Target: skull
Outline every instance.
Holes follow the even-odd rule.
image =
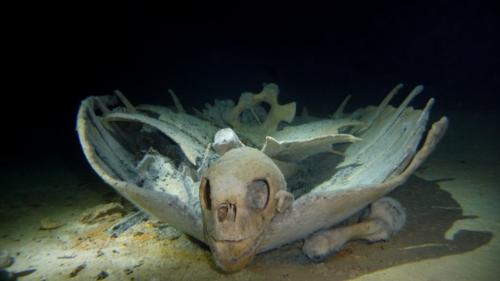
[[[286,182],[281,172],[271,159],[260,151],[249,147],[233,148],[217,160],[209,167],[200,184],[200,199],[203,216],[204,234],[218,267],[225,271],[230,272],[238,271],[250,263],[255,255],[266,232],[268,226],[276,213],[284,211],[293,200],[293,196],[286,191]]]

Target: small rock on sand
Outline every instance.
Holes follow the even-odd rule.
[[[56,229],[66,224],[58,221],[56,221],[50,218],[42,218],[40,222],[40,230],[51,230]]]
[[[10,266],[14,263],[14,257],[13,257],[6,251],[2,251],[4,250],[0,251],[0,268],[6,268]]]

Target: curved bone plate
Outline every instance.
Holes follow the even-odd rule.
[[[262,156],[273,158],[275,164],[292,173],[316,155],[323,156],[332,150],[332,145],[341,142],[349,143],[342,162],[319,161],[305,168],[307,173],[317,175],[319,168],[334,162],[329,169],[322,169],[321,181],[313,181],[307,188],[308,192],[297,198],[287,210],[277,213],[263,234],[261,247],[255,251],[261,252],[304,238],[316,231],[330,227],[351,216],[405,182],[434,149],[446,130],[449,121],[444,117],[433,125],[418,153],[417,149],[425,130],[433,100],[432,98],[421,111],[407,106],[424,88],[417,86],[397,109],[387,104],[402,86],[396,86],[378,107],[368,107],[357,111],[350,116],[340,110],[338,115],[348,118],[313,122],[276,131],[280,121],[291,121],[295,113],[295,102],[282,106],[277,104],[278,87],[269,83],[259,95],[242,95],[239,105],[230,110],[214,110],[218,114],[225,114],[226,121],[232,124],[235,132],[258,145],[264,144]],[[193,116],[174,112],[164,107],[146,106],[124,112],[122,107],[110,111],[117,103],[113,96],[90,97],[83,101],[79,109],[77,128],[83,151],[92,167],[103,180],[140,208],[161,219],[167,221],[173,226],[203,241],[202,217],[198,191],[198,182],[200,167],[208,166],[209,160],[217,157],[209,143],[218,128]],[[167,142],[172,140],[184,158],[174,159],[168,154],[141,151],[133,144],[126,144],[137,140],[127,138],[128,131],[122,132],[121,121],[138,123],[141,129],[133,132],[140,135],[148,130],[165,134]],[[272,106],[268,118],[257,128],[251,128],[239,122],[239,116],[244,108],[252,107],[261,102],[269,102]],[[252,173],[252,169],[243,165],[231,168],[243,173]],[[165,179],[165,185],[154,178]],[[218,116],[211,120],[222,120],[222,116]]]
[[[433,150],[447,129],[448,120],[444,117],[433,125],[427,136],[426,140],[419,152],[415,154],[418,145],[423,134],[433,100],[429,101],[424,110],[416,110],[406,107],[409,101],[415,94],[411,94],[409,98],[397,109],[388,106],[362,136],[363,140],[352,145],[347,149],[345,161],[340,164],[340,168],[330,179],[323,182],[308,193],[295,201],[290,212],[278,215],[273,221],[272,227],[261,251],[272,249],[289,242],[304,238],[316,231],[330,227],[342,221],[385,195],[398,186],[404,183]]]
[[[204,239],[198,198],[184,202],[178,197],[166,192],[155,191],[138,186],[139,175],[138,170],[134,165],[133,157],[113,136],[102,124],[102,117],[97,116],[95,105],[96,98],[105,104],[111,104],[112,97],[107,96],[103,97],[89,97],[82,102],[77,116],[77,131],[83,151],[89,163],[99,176],[108,184],[117,190],[120,194],[145,211],[160,219],[167,221],[180,230],[202,241]]]

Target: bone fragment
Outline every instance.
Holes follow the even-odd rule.
[[[173,90],[169,89],[168,90],[168,91],[170,94],[176,108],[177,112],[182,113],[186,113],[186,112],[181,103],[179,99],[176,95]]]
[[[89,121],[94,125],[89,128],[89,134],[93,136],[94,148],[101,159],[102,158],[111,163],[113,163],[113,172],[117,174],[121,179],[132,180],[134,176],[132,172],[134,168],[131,163],[133,158],[131,154],[126,151],[121,145],[104,126],[100,118],[96,116],[93,110],[88,110]]]
[[[135,114],[115,112],[115,113],[110,114],[105,117],[107,121],[126,122],[136,122],[148,125],[157,129],[165,135],[169,136],[172,140],[178,144],[190,162],[195,165],[197,157],[201,157],[203,153],[204,145],[197,139],[190,135],[179,130],[175,123],[162,121],[142,114]]]
[[[111,237],[115,238],[117,237],[135,225],[149,218],[149,215],[141,211],[139,211],[126,216],[117,223],[118,224],[113,225],[109,230],[108,228],[108,233]]]
[[[279,94],[279,87],[275,84],[266,84],[260,93],[256,94],[248,93],[244,93],[241,95],[237,105],[229,112],[224,117],[225,121],[237,130],[253,130],[240,122],[240,115],[244,110],[253,108],[263,102],[268,103],[271,108],[266,119],[258,127],[253,129],[260,133],[268,134],[276,131],[280,122],[291,122],[295,116],[296,109],[296,105],[294,102],[283,105],[279,104],[277,99]]]
[[[210,142],[206,147],[205,152],[204,152],[202,161],[197,170],[197,172],[198,176],[199,176],[203,175],[208,167],[209,161],[210,149],[212,146],[212,144]]]
[[[97,98],[93,100],[95,101],[94,102],[102,112],[105,115],[111,113],[111,111],[107,106],[101,99]]]
[[[402,82],[401,84],[397,84],[387,95],[379,105],[377,108],[377,110],[373,117],[372,121],[371,119],[372,122],[379,117],[382,112],[389,103],[393,98],[399,91],[403,86]]]
[[[130,101],[125,97],[121,91],[117,90],[114,91],[115,94],[119,99],[125,106],[126,107],[128,112],[131,113],[137,113],[137,111]]]
[[[234,148],[238,148],[244,146],[235,132],[230,128],[225,128],[218,131],[217,132],[214,137],[214,142],[212,146],[218,155],[222,156],[224,154],[228,151]]]
[[[94,207],[86,210],[81,214],[80,218],[80,222],[86,224],[91,224],[99,222],[104,220],[116,214],[121,217],[125,211],[123,206],[121,204],[114,202],[106,204],[101,204]]]
[[[347,104],[347,103],[351,97],[351,95],[347,95],[335,112],[332,117],[334,119],[338,119],[342,118],[345,107]]]
[[[281,190],[276,193],[275,197],[278,201],[277,206],[276,208],[279,213],[282,213],[289,209],[292,206],[294,198],[293,194],[290,193],[290,192],[283,190]]]
[[[360,134],[368,129],[376,120],[382,116],[382,114],[390,102],[403,86],[403,84],[399,83],[401,84],[398,84],[391,90],[377,107],[374,113],[368,117],[370,118],[364,121],[366,122],[366,126],[364,127],[359,128],[353,132],[357,133],[355,134]]]

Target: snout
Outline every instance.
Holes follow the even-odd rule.
[[[257,249],[260,241],[256,241],[255,239],[248,239],[237,241],[231,241],[225,240],[219,241],[212,238],[209,244],[216,264],[220,269],[226,272],[234,272],[239,271],[247,266],[253,259],[256,254]]]

